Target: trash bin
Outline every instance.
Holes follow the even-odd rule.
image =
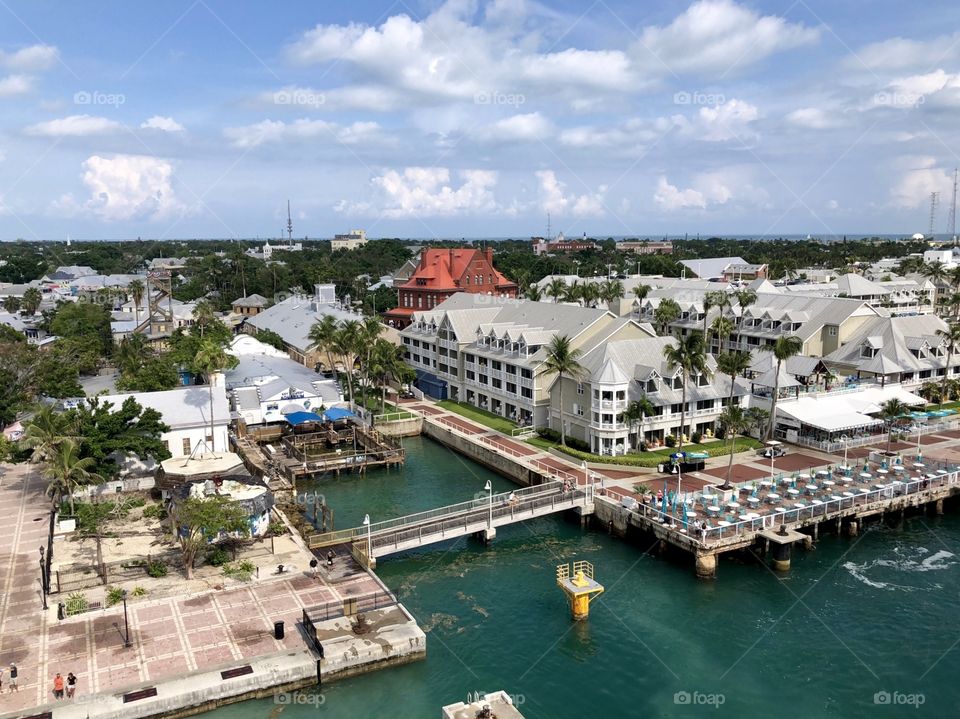
[[[664,471],[664,465],[665,464],[661,463],[659,464],[658,465],[658,472],[663,473]]]
[[[284,629],[284,621],[276,621],[274,624],[274,637],[279,640],[283,639],[285,634]]]

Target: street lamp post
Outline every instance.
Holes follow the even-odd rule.
[[[369,514],[365,514],[363,521],[363,526],[367,527],[367,550],[368,564],[372,559],[372,548],[371,525]]]
[[[917,428],[917,457],[916,461],[921,462],[922,453],[921,448],[921,440],[922,426],[918,421]]]
[[[42,545],[39,547],[40,555],[40,576],[41,590],[42,606],[43,610],[48,610],[47,597],[47,590],[48,588],[46,578],[46,570],[44,558],[45,549]]]
[[[124,646],[127,648],[131,647],[128,618],[127,601],[127,591],[123,590],[124,622]]]
[[[840,441],[844,444],[844,469],[846,472],[849,468],[847,459],[848,445],[849,439],[846,434],[840,437]]]
[[[488,493],[488,535],[492,527],[492,512],[493,508],[492,495],[492,485],[490,480],[488,479],[485,484],[484,488]]]

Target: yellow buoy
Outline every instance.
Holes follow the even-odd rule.
[[[587,618],[589,614],[589,605],[592,600],[604,591],[604,587],[594,580],[594,571],[592,563],[585,561],[575,561],[572,565],[572,573],[570,564],[557,565],[557,583],[563,590],[567,596],[570,604],[573,620],[581,620]]]

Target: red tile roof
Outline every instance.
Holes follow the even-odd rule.
[[[461,287],[458,280],[465,275],[473,263],[480,259],[485,263],[482,272],[485,276],[493,272],[496,285],[515,285],[492,266],[492,250],[485,251],[463,248],[449,249],[433,248],[423,251],[419,265],[410,278],[402,287],[425,287],[436,290],[455,290],[470,291],[469,287]],[[416,283],[418,279],[427,281],[426,285]]]

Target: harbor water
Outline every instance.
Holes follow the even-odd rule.
[[[428,632],[428,657],[424,662],[336,682],[314,692],[238,704],[212,712],[208,719],[406,717],[437,718],[440,706],[466,698],[468,692],[504,690],[513,695],[527,719],[622,716],[803,717],[954,716],[960,694],[953,683],[960,664],[960,631],[955,620],[960,612],[960,516],[916,516],[897,528],[870,523],[859,538],[841,538],[825,532],[813,551],[795,550],[791,571],[779,576],[750,555],[720,561],[717,581],[697,581],[692,562],[659,557],[650,546],[628,543],[553,516],[499,529],[491,547],[467,538],[382,560],[377,572]],[[490,478],[495,491],[510,488],[510,483],[427,439],[406,440],[407,467],[318,483],[335,513],[337,528],[355,526],[367,512],[373,521],[472,498]],[[555,579],[556,565],[579,559],[591,561],[606,591],[592,603],[589,620],[575,624]]]

